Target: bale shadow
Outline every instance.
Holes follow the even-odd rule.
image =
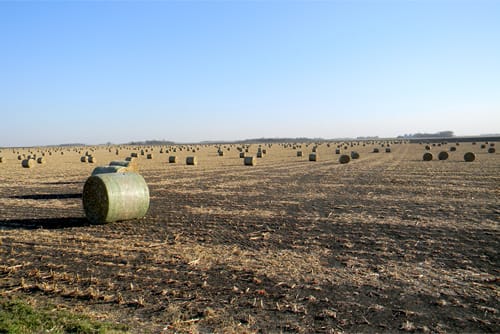
[[[82,184],[85,182],[81,181],[58,181],[56,182],[43,182],[40,184],[53,185],[65,185],[78,184]]]
[[[12,196],[9,198],[16,199],[21,199],[42,200],[63,199],[78,199],[82,198],[82,193],[72,193],[68,194],[44,194],[22,195]]]
[[[4,219],[0,220],[0,229],[37,229],[41,228],[46,229],[59,229],[75,227],[79,227],[90,226],[91,224],[86,218],[82,217],[63,217],[59,218],[47,218],[25,219]]]

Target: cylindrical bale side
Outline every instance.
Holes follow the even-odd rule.
[[[153,159],[153,154],[149,153],[148,155],[147,153],[147,159]]]
[[[351,158],[354,159],[359,159],[360,156],[358,152],[354,151],[352,151],[351,154]]]
[[[39,157],[37,160],[38,165],[39,164],[43,164],[47,162],[46,161],[43,157]]]
[[[91,163],[97,163],[97,159],[93,156],[88,156],[88,162]]]
[[[339,156],[339,163],[344,164],[348,163],[350,162],[350,158],[349,155],[344,155],[346,154]]]
[[[177,161],[177,156],[169,156],[169,163],[176,163]]]
[[[472,162],[474,161],[476,157],[474,153],[472,152],[468,152],[464,154],[464,160],[467,162]]]
[[[379,153],[379,148],[374,148],[373,151],[373,153]]]
[[[35,160],[31,159],[25,159],[23,160],[22,161],[22,167],[26,168],[30,168],[33,167],[36,162]]]
[[[443,151],[438,154],[438,159],[441,160],[447,160],[449,156],[449,154],[445,151]]]
[[[132,152],[131,155],[131,157],[133,157],[137,158],[138,156],[139,155],[135,152]]]
[[[98,167],[97,167],[93,170],[91,175],[103,174],[108,173],[122,173],[129,172],[129,170],[127,167],[121,166],[100,166]]]
[[[297,151],[297,157],[302,157],[303,156],[302,151]]]
[[[262,151],[258,151],[256,155],[258,159],[259,158],[262,158],[263,156],[263,155]]]
[[[335,154],[338,154],[336,155],[340,154],[340,149],[336,149],[335,152]]]
[[[313,153],[309,154],[309,161],[318,161],[318,157],[319,158],[317,154],[318,153]]]
[[[240,158],[245,158],[245,152],[241,152],[239,155]]]
[[[390,147],[386,147],[385,152],[387,153],[391,153],[391,148]]]
[[[255,166],[256,164],[256,159],[252,156],[248,156],[244,158],[244,165],[249,166]]]
[[[186,165],[197,165],[197,158],[194,156],[190,156],[186,158]]]
[[[0,163],[3,163],[3,157],[0,157]]]
[[[433,160],[433,156],[432,153],[428,152],[427,152],[425,153],[424,153],[423,157],[423,161],[429,161]]]
[[[82,199],[85,213],[88,220],[93,223],[100,224],[118,221],[142,218],[146,215],[149,207],[149,189],[144,179],[140,174],[134,173],[108,173],[94,175],[88,178],[84,186]]]
[[[488,153],[492,154],[496,152],[496,149],[494,147],[490,147],[488,150]]]

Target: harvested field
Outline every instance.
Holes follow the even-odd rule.
[[[469,143],[461,143],[447,160],[421,161],[426,145],[391,143],[391,154],[371,154],[380,144],[354,145],[361,158],[340,165],[335,150],[340,143],[322,144],[316,147],[321,159],[314,163],[307,161],[314,145],[301,144],[305,157],[297,157],[296,149],[276,144],[262,146],[268,152],[253,169],[243,165],[236,145],[222,147],[225,156],[219,156],[216,146],[176,147],[176,155],[181,162],[195,150],[199,165],[169,164],[168,147],[97,147],[92,154],[101,166],[147,148],[156,156],[153,160],[139,155],[137,164],[149,187],[151,200],[145,219],[92,226],[85,217],[82,205],[82,188],[96,164],[80,163],[83,148],[62,148],[31,168],[22,168],[16,156],[36,150],[3,149],[0,170],[0,297],[23,297],[41,304],[50,303],[103,320],[128,324],[133,332],[155,333],[214,332],[310,333],[363,332],[500,332],[499,298],[500,250],[500,157]],[[464,162],[464,152],[476,152],[476,161]],[[249,155],[257,154],[258,144],[249,146]]]

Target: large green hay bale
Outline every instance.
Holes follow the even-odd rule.
[[[248,156],[244,158],[244,165],[249,166],[255,166],[256,164],[256,159],[252,156]]]
[[[339,163],[344,164],[349,163],[351,159],[350,159],[349,155],[344,154],[339,157]]]
[[[88,178],[84,186],[83,193],[83,206],[87,219],[92,223],[99,224],[141,218],[145,216],[149,207],[149,189],[144,179],[140,174],[134,173],[108,173],[94,175]]]
[[[317,153],[313,153],[309,154],[309,161],[318,161],[319,157]]]
[[[468,152],[464,154],[464,160],[467,162],[472,162],[474,161],[476,157],[474,153],[472,152]]]
[[[424,153],[423,157],[423,161],[429,161],[433,160],[433,154],[429,152],[425,152],[427,153]]]
[[[26,168],[30,168],[34,166],[36,162],[34,159],[26,159],[22,160],[22,167]]]
[[[108,173],[122,173],[129,172],[129,170],[127,167],[121,166],[100,166],[98,167],[97,167],[93,170],[91,175],[103,174]]]
[[[449,156],[448,152],[444,151],[441,151],[438,155],[438,159],[441,160],[447,160]]]
[[[186,165],[197,165],[197,160],[196,156],[188,156],[186,159]]]

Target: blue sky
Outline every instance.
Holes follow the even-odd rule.
[[[93,144],[153,139],[162,139],[184,142],[271,137],[318,137],[395,136],[407,133],[453,130],[457,135],[500,133],[500,1],[373,1],[292,1],[142,2],[0,2],[0,116],[1,121],[0,146],[31,146],[75,142]]]

